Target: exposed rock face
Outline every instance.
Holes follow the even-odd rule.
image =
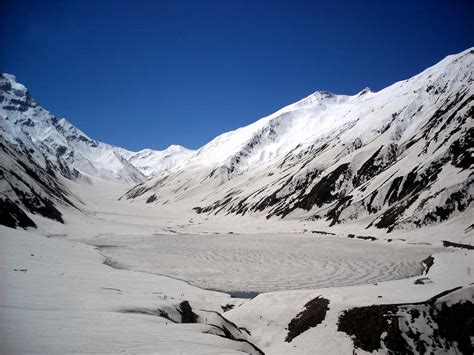
[[[288,325],[288,334],[285,341],[290,342],[296,337],[311,328],[315,327],[323,322],[329,309],[329,300],[321,297],[317,297],[306,304],[304,310],[298,314],[292,319]]]
[[[441,352],[449,352],[467,354],[472,354],[473,349],[471,338],[474,334],[473,320],[474,306],[472,297],[473,287],[467,287],[463,289],[459,288],[447,291],[424,302],[409,304],[387,304],[353,308],[344,312],[339,319],[338,330],[346,333],[352,337],[355,347],[370,352],[385,349],[391,353],[418,354]]]
[[[58,210],[58,205],[67,206],[75,208],[75,199],[66,187],[62,184],[58,178],[58,173],[49,165],[44,168],[36,163],[35,160],[28,151],[23,146],[17,147],[10,144],[2,138],[0,140],[0,199],[4,208],[5,216],[0,220],[0,224],[15,228],[16,227],[36,227],[35,223],[25,214],[25,211],[35,214],[63,223],[62,213]]]
[[[0,224],[11,228],[15,228],[19,227],[25,229],[29,227],[36,227],[36,224],[13,202],[9,199],[4,199],[0,198]]]

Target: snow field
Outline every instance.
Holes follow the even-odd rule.
[[[442,249],[423,246],[412,246],[392,245],[334,237],[273,233],[275,234],[248,234],[190,235],[169,234],[157,235],[114,235],[98,236],[87,242],[100,247],[100,252],[124,267],[139,271],[162,274],[183,280],[205,289],[213,289],[223,291],[246,291],[261,292],[370,284],[383,281],[400,279],[421,274],[422,270],[421,261],[433,253]]]

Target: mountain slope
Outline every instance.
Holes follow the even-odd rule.
[[[16,81],[14,76],[7,74],[0,74],[0,130],[1,134],[0,149],[1,158],[0,165],[1,182],[0,195],[0,206],[4,212],[0,224],[16,227],[35,226],[24,212],[28,212],[62,222],[62,214],[57,207],[62,206],[77,207],[79,199],[71,196],[62,179],[79,180],[88,183],[90,176],[131,185],[145,181],[148,175],[158,174],[163,170],[167,170],[185,158],[191,152],[182,147],[178,149],[172,147],[163,152],[150,150],[137,153],[97,141],[89,137],[65,119],[59,119],[39,105],[24,86]]]
[[[121,156],[115,147],[93,140],[71,124],[65,119],[59,119],[43,108],[33,99],[27,89],[16,81],[14,75],[2,74],[0,81],[1,99],[0,114],[1,118],[0,127],[5,140],[11,144],[17,145],[24,145],[31,153],[36,162],[43,167],[49,164],[68,178],[78,177],[79,173],[131,183],[137,183],[145,180],[144,176]],[[61,166],[70,168],[70,171],[61,171]]]
[[[456,55],[450,56],[412,78],[394,84],[376,93],[366,89],[352,96],[319,91],[248,126],[222,134],[195,152],[180,146],[171,146],[164,151],[145,150],[134,152],[93,140],[65,119],[58,119],[38,104],[23,85],[17,83],[14,75],[2,74],[0,78],[0,110],[2,190],[0,195],[4,209],[15,204],[23,211],[39,214],[60,221],[59,206],[78,206],[79,199],[71,196],[61,179],[88,181],[89,176],[130,184],[138,184],[122,197],[137,203],[180,204],[199,213],[216,214],[247,214],[303,220],[320,220],[329,225],[355,222],[369,228],[379,228],[389,231],[435,224],[472,213],[473,179],[472,173],[473,153],[473,48]],[[18,212],[9,216],[9,224],[18,225],[27,220]],[[471,228],[463,222],[463,228]]]
[[[439,223],[469,211],[474,191],[472,171],[473,157],[473,75],[474,49],[469,49],[459,54],[448,57],[414,77],[394,84],[376,93],[366,89],[354,96],[336,95],[326,92],[318,92],[246,127],[221,135],[200,149],[191,157],[183,168],[162,177],[148,181],[135,187],[122,197],[138,203],[180,203],[193,207],[197,213],[219,214],[236,213],[303,219],[322,219],[329,225],[351,222],[361,223],[366,227],[382,228],[388,231]]]
[[[25,211],[35,214],[63,223],[62,213],[57,206],[66,206],[75,208],[79,201],[67,188],[62,182],[58,174],[49,165],[45,168],[36,163],[29,150],[22,146],[11,145],[0,137],[0,206],[1,211],[0,224],[13,228],[20,227],[35,227],[36,225],[28,216]]]

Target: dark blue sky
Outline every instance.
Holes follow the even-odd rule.
[[[93,138],[134,150],[147,147],[162,149],[173,143],[196,148],[222,133],[250,123],[317,90],[329,90],[336,93],[353,94],[368,86],[376,90],[416,74],[449,54],[459,52],[474,45],[474,0],[420,1],[240,1],[236,0],[208,1],[79,1],[1,0],[0,39],[1,43],[0,70],[14,74],[26,85],[41,104],[58,116],[64,116]]]

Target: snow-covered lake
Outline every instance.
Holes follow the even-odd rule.
[[[311,235],[273,234],[165,235],[104,235],[94,238],[93,244],[99,247],[102,253],[125,268],[168,276],[186,281],[201,288],[225,291],[249,291],[260,292],[358,285],[405,278],[419,274],[422,270],[421,261],[439,249],[417,245],[397,245],[385,243],[361,241],[337,237],[327,237]]]

